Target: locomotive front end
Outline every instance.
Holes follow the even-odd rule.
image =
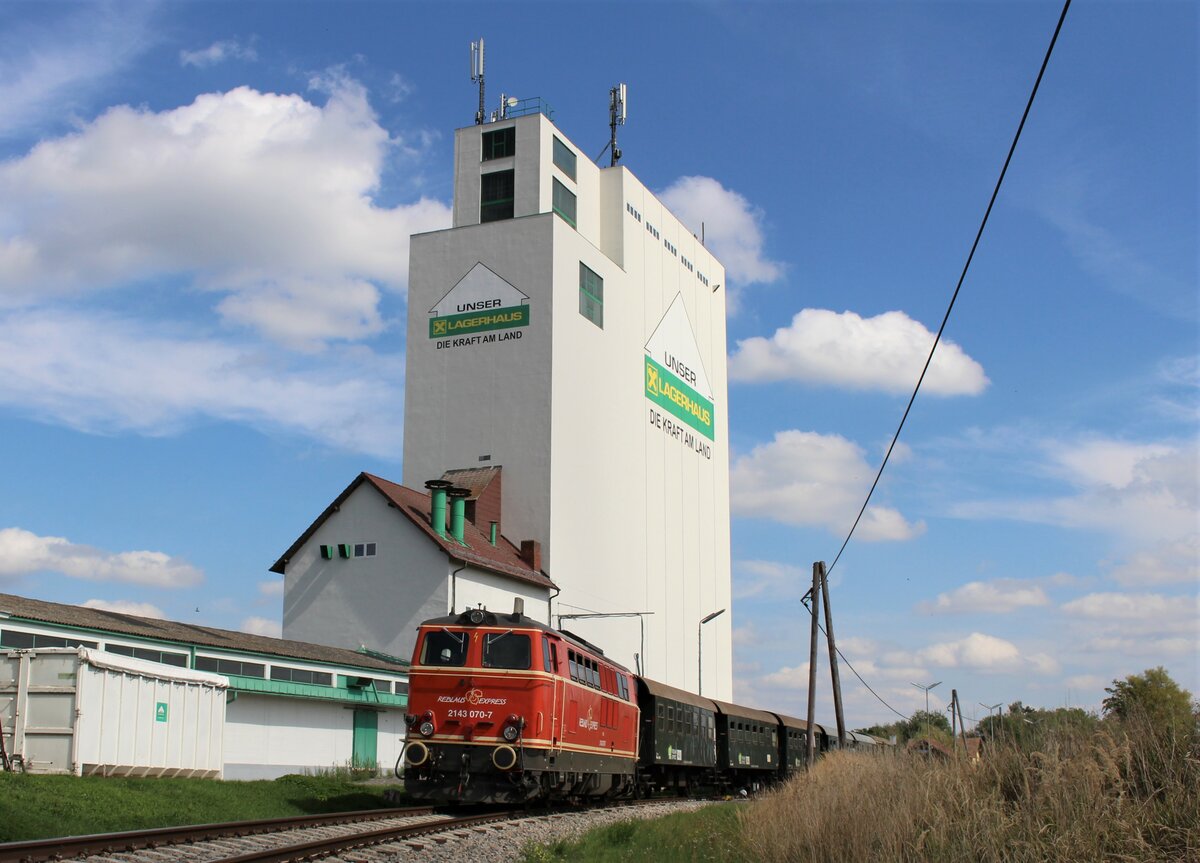
[[[553,742],[549,719],[552,715],[553,688],[542,665],[543,628],[518,613],[500,616],[480,608],[454,616],[427,621],[419,629],[410,675],[407,743],[402,758],[405,789],[414,799],[474,803],[520,803],[540,796],[539,770],[544,768]]]

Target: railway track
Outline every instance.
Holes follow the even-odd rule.
[[[496,830],[504,830],[503,822],[524,819],[562,818],[562,813],[518,811],[498,811],[461,816],[436,813],[433,807],[403,808],[201,825],[0,844],[0,863],[32,863],[90,858],[101,853],[114,861],[154,860],[159,863],[294,863],[330,857],[352,849],[400,843],[413,850],[486,831],[489,825]],[[661,801],[627,801],[614,805],[632,807]]]

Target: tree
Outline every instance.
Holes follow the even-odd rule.
[[[1123,720],[1144,719],[1156,730],[1167,731],[1171,730],[1189,731],[1194,729],[1195,721],[1192,694],[1175,683],[1164,668],[1160,666],[1113,682],[1113,686],[1105,689],[1109,696],[1103,700],[1103,707],[1106,717]]]

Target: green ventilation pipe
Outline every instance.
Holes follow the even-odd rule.
[[[447,490],[453,486],[449,481],[438,480],[425,481],[425,486],[431,493],[431,525],[439,537],[446,538],[446,508]]]
[[[466,499],[470,494],[470,489],[453,487],[446,491],[451,500],[451,522],[450,531],[452,538],[461,544],[465,545],[464,535],[465,527],[465,505]]]
[[[494,521],[490,521],[490,534],[489,538],[491,546],[496,546],[497,542],[498,522]]]

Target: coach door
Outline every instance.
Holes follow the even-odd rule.
[[[550,738],[552,748],[557,748],[561,745],[563,732],[562,719],[565,714],[565,700],[566,686],[559,666],[559,642],[555,639],[544,637],[543,648],[545,652],[547,669],[551,674],[551,691],[549,725],[545,732],[546,736]]]

